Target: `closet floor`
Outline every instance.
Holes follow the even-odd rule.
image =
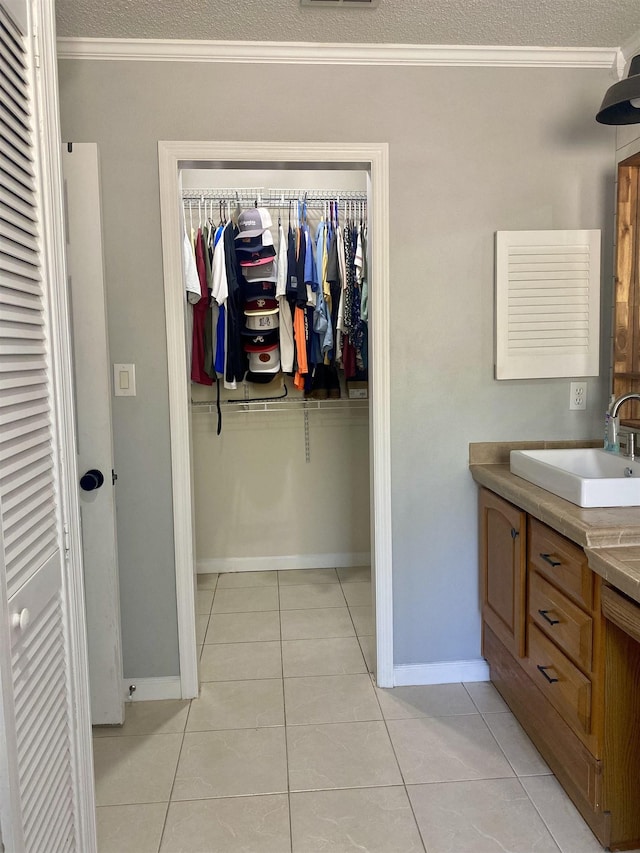
[[[99,853],[316,853],[371,852],[382,853],[552,853],[599,853],[601,848],[491,684],[480,683],[377,689],[370,674],[374,645],[369,568],[202,575],[198,580],[198,640],[200,644],[201,697],[191,700],[129,703],[123,728],[94,728],[94,745]]]

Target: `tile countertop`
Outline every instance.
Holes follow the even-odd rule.
[[[509,469],[509,450],[581,446],[601,446],[601,442],[514,442],[469,444],[469,469],[475,481],[508,500],[584,548],[590,568],[623,593],[640,603],[640,507],[596,508],[581,508],[511,473]]]

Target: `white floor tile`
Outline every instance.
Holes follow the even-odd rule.
[[[465,682],[464,686],[480,713],[493,713],[510,710],[495,687],[491,682]]]
[[[376,694],[381,706],[385,719],[402,719],[443,716],[465,714],[478,714],[477,710],[464,688],[461,684],[444,684],[438,685],[396,687],[391,689],[385,688],[376,688]]]
[[[228,572],[220,574],[218,580],[217,589],[241,588],[254,587],[277,587],[277,573],[274,571],[257,571],[255,572]]]
[[[425,853],[407,795],[403,787],[383,787],[294,793],[291,796],[292,843],[293,853],[356,853],[361,850],[370,853]]]
[[[278,610],[278,591],[276,587],[242,587],[238,588],[220,588],[216,589],[211,612],[215,614],[220,613],[268,611]]]
[[[289,811],[287,794],[278,795],[250,796],[193,801],[175,802],[170,804],[160,853],[290,853]]]
[[[329,583],[338,583],[338,576],[335,569],[312,569],[282,570],[278,572],[279,586],[284,586],[304,584]]]
[[[484,714],[484,719],[515,772],[519,776],[526,776],[550,774],[551,770],[519,724],[515,717],[510,713]]]
[[[372,606],[353,606],[349,608],[356,632],[357,636],[373,636],[375,633],[375,625]]]
[[[282,636],[282,640],[315,639],[337,637],[355,637],[355,631],[348,607],[336,607],[334,608],[324,608],[293,610],[284,610],[280,613]]]
[[[398,720],[388,720],[387,725],[406,784],[495,778],[514,776],[513,771],[480,715],[468,715]]]
[[[167,802],[169,798],[183,738],[183,734],[159,734],[143,736],[100,738],[94,739],[94,767],[96,783],[96,804],[100,806],[142,803]]]
[[[349,607],[364,606],[372,606],[372,592],[371,583],[362,582],[360,583],[345,583],[342,587],[343,592]]]
[[[280,641],[280,619],[278,610],[270,611],[230,613],[214,613],[210,618],[207,633],[204,641],[206,644],[221,643]]]
[[[292,791],[340,788],[389,786],[401,784],[402,780],[384,722],[370,722],[338,723],[323,725],[291,726],[287,730],[290,787]]]
[[[314,677],[288,678],[284,679],[286,716],[287,725],[293,725],[376,720],[383,719],[370,678],[368,674],[355,675],[337,675]]]
[[[408,792],[426,848],[431,853],[543,853],[559,853],[558,847],[517,779],[514,778],[408,786]]]
[[[522,785],[563,853],[602,853],[601,846],[561,786],[553,776],[532,776],[521,779]]]
[[[342,567],[337,569],[337,573],[341,583],[364,582],[371,582],[372,579],[371,566],[361,566],[359,567]]]
[[[287,792],[287,778],[285,736],[284,727],[185,733],[171,800],[186,800]]]
[[[281,610],[291,610],[315,608],[345,607],[346,603],[340,584],[316,583],[284,586],[280,586],[280,604]]]
[[[242,681],[208,682],[201,685],[200,696],[192,701],[187,724],[187,732],[223,729],[258,728],[284,725],[283,679],[276,678],[266,680],[258,679]]]
[[[215,589],[218,579],[218,573],[201,573],[197,575],[197,589]]]
[[[357,638],[353,637],[339,638],[282,641],[282,650],[283,673],[285,677],[346,674],[367,673],[362,653]]]
[[[131,805],[103,806],[96,808],[98,848],[99,853],[157,853],[160,843],[168,804],[164,802]]]
[[[119,736],[179,733],[184,731],[189,709],[189,700],[160,700],[154,701],[126,702],[125,707],[125,722],[123,726],[99,726],[93,728],[93,737],[115,737]]]
[[[200,682],[280,678],[282,674],[280,642],[263,642],[261,643],[237,643],[204,645],[200,661]]]

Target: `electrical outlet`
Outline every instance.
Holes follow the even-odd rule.
[[[586,381],[582,381],[578,382],[570,382],[570,393],[569,410],[586,410],[587,396],[587,385]]]

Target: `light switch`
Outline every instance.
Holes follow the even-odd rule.
[[[114,396],[136,396],[135,377],[135,364],[113,364],[114,380]]]

